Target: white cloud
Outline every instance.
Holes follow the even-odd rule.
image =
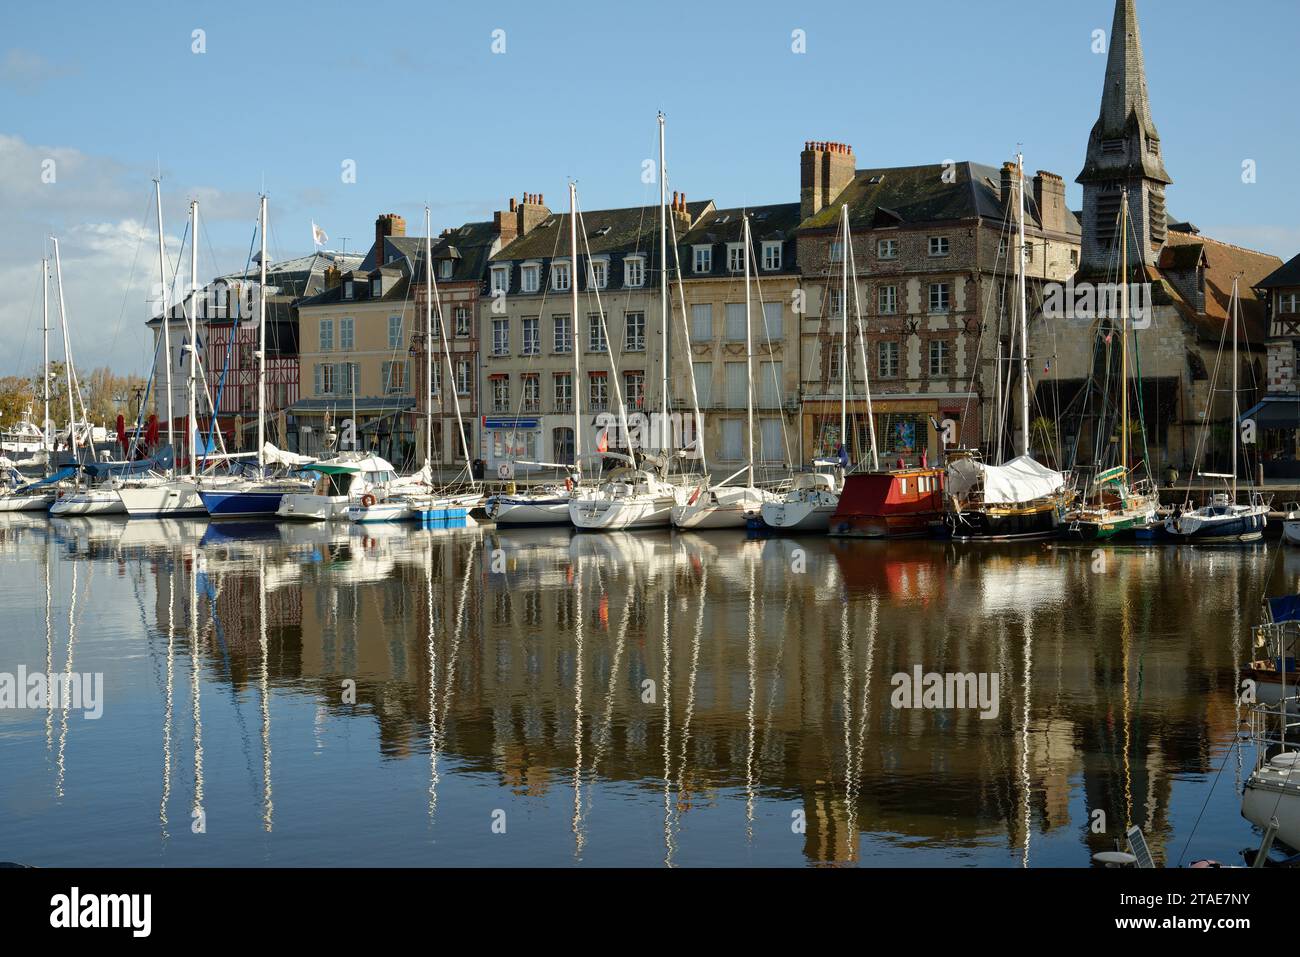
[[[72,74],[75,70],[69,67],[52,63],[37,53],[12,47],[0,57],[0,85],[24,94],[35,93],[48,81]]]

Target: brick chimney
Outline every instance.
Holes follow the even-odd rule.
[[[384,265],[384,238],[389,237],[401,237],[406,235],[406,226],[404,218],[396,214],[388,213],[379,215],[375,222],[375,244],[376,266]]]
[[[550,217],[551,212],[544,202],[544,196],[540,194],[525,193],[522,201],[516,208],[517,235],[523,236]]]
[[[495,211],[494,216],[494,226],[500,237],[500,246],[503,248],[515,240],[519,235],[517,218],[518,214],[516,198],[511,197],[508,211]]]
[[[1065,189],[1062,177],[1050,172],[1039,170],[1035,176],[1033,182],[1033,196],[1045,231],[1063,233],[1066,227]]]
[[[674,191],[670,207],[678,228],[683,230],[691,228],[691,215],[688,209],[688,203],[686,193]]]
[[[800,194],[801,204],[801,218],[806,219],[830,205],[852,181],[856,170],[855,156],[851,146],[839,142],[807,141],[801,154]]]
[[[1000,189],[1003,208],[1008,209],[1015,200],[1015,192],[1018,174],[1016,163],[1009,161],[1003,164],[1000,174]]]

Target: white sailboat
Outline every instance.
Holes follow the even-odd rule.
[[[790,488],[776,499],[763,504],[760,512],[763,524],[774,530],[786,532],[824,532],[829,530],[830,521],[838,506],[847,456],[845,452],[837,460],[821,459],[813,461],[816,471],[797,474],[793,477]],[[841,211],[841,240],[842,247],[841,308],[842,330],[840,353],[841,390],[840,449],[847,450],[848,426],[847,418],[848,384],[851,372],[848,344],[849,265],[851,257],[851,235],[848,206],[844,204]]]
[[[605,452],[606,457],[627,462],[606,475],[596,489],[578,489],[569,503],[569,516],[575,527],[581,530],[613,530],[669,527],[678,488],[664,479],[670,459],[667,455],[654,456],[642,455],[638,464],[626,423],[626,411],[616,375],[614,381],[623,435],[628,439],[629,454]],[[660,280],[662,347],[661,417],[659,442],[661,449],[667,450],[670,444],[670,421],[668,413],[668,357],[669,303],[667,295],[667,205],[664,154],[664,113],[658,115],[659,132]],[[606,346],[613,365],[614,361],[612,344],[606,335]]]
[[[305,521],[326,521],[346,519],[351,504],[363,504],[368,496],[374,497],[384,492],[397,477],[395,468],[386,460],[376,455],[367,455],[353,460],[339,459],[311,464],[304,469],[318,475],[316,486],[311,493],[294,492],[283,496],[276,514],[281,519]]]
[[[125,511],[132,517],[155,516],[176,517],[190,515],[204,515],[207,511],[199,495],[196,467],[197,460],[195,379],[197,356],[197,320],[195,303],[198,287],[197,265],[198,201],[191,200],[191,293],[184,308],[188,334],[188,428],[189,474],[187,478],[178,478],[170,468],[165,475],[153,474],[125,479],[117,489]],[[159,248],[159,264],[164,350],[166,354],[166,387],[168,391],[168,444],[172,447],[173,436],[170,328],[160,182],[156,179],[155,184]]]
[[[677,501],[670,514],[675,527],[686,529],[744,528],[752,516],[758,515],[765,504],[777,502],[778,497],[773,492],[756,487],[754,468],[754,397],[752,359],[751,257],[753,248],[749,215],[742,218],[742,238],[744,255],[747,408],[747,463],[745,468],[716,484],[706,483],[677,489]],[[709,474],[705,454],[702,424],[693,373],[690,377],[698,443],[705,477]],[[747,482],[742,486],[728,484],[743,475]],[[685,326],[685,304],[683,300],[683,322]]]
[[[0,512],[31,511],[48,511],[57,494],[49,475],[50,452],[49,429],[49,411],[48,292],[49,288],[48,259],[41,260],[42,292],[43,374],[43,427],[39,428],[30,422],[31,411],[30,407],[23,421],[6,434],[17,437],[0,447],[0,462],[5,472],[0,488]],[[29,481],[17,468],[33,458],[38,459],[45,469],[46,477],[38,481]],[[10,454],[22,456],[18,461],[9,461]]]
[[[1202,473],[1202,477],[1226,480],[1229,491],[1214,494],[1208,505],[1172,514],[1166,519],[1165,530],[1180,541],[1203,544],[1229,544],[1254,542],[1262,539],[1271,500],[1258,492],[1251,492],[1249,504],[1240,504],[1237,500],[1237,472],[1240,411],[1238,387],[1239,369],[1237,358],[1239,311],[1238,279],[1234,277],[1230,303],[1232,322],[1232,412],[1233,434],[1231,442],[1231,470],[1230,474]],[[1206,413],[1207,429],[1214,394],[1212,389]]]

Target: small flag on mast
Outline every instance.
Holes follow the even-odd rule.
[[[324,230],[312,221],[312,229],[314,245],[320,246],[328,241],[328,237]]]

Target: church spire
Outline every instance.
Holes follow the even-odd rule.
[[[1105,268],[1114,253],[1121,192],[1126,186],[1129,192],[1131,221],[1140,240],[1132,249],[1139,261],[1149,261],[1166,239],[1167,226],[1163,191],[1172,181],[1164,166],[1159,138],[1151,112],[1135,0],[1116,0],[1100,113],[1090,135],[1084,167],[1076,180],[1084,186],[1084,267]]]

